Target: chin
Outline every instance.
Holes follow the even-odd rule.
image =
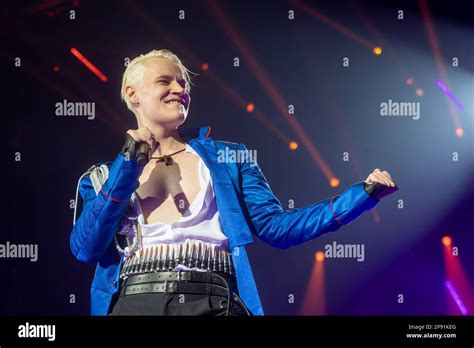
[[[160,123],[165,123],[170,126],[173,126],[173,128],[176,128],[180,126],[184,123],[186,119],[186,115],[181,114],[177,114],[169,117],[166,117],[165,119],[161,117],[161,118],[157,120]]]

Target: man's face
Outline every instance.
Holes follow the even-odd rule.
[[[141,85],[135,86],[137,95],[139,99],[139,115],[152,122],[161,124],[169,128],[176,128],[184,122],[188,113],[190,102],[190,97],[185,88],[185,81],[180,69],[175,63],[168,59],[164,58],[151,58],[144,62],[144,70],[143,81]]]

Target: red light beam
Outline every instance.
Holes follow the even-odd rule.
[[[73,55],[77,58],[90,70],[101,80],[104,82],[108,82],[108,78],[95,66],[84,56],[75,48],[71,48],[70,51]]]

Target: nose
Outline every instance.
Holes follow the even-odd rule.
[[[182,86],[177,80],[173,80],[171,86],[171,93],[176,94],[183,95],[185,92],[185,87]]]
[[[190,100],[189,94],[187,92],[185,86],[183,87],[178,81],[174,80],[171,85],[171,89],[170,94],[175,95],[176,95],[181,98],[185,101],[185,107],[187,108],[189,104]]]

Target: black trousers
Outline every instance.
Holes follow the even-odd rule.
[[[124,296],[120,296],[113,306],[112,311],[108,314],[112,316],[119,315],[164,315],[162,316],[177,315],[204,316],[206,315],[215,316],[225,316],[227,312],[227,296],[192,294],[174,294],[151,293],[147,294],[139,294]],[[252,315],[242,302],[238,301],[234,294],[229,311],[229,315],[236,316],[247,316]]]

